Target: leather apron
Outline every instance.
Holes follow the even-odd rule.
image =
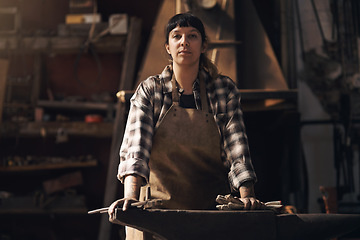
[[[227,175],[227,171],[221,159],[220,136],[218,128],[213,117],[213,114],[209,113],[204,79],[200,77],[200,90],[202,110],[181,108],[179,105],[179,95],[176,86],[175,79],[173,73],[172,84],[172,97],[173,101],[172,105],[165,115],[153,137],[153,144],[149,163],[150,171],[149,183],[151,192],[151,199],[157,198],[164,199],[162,208],[175,209],[215,209],[216,204],[215,199],[218,194],[224,195],[230,193],[230,189]]]

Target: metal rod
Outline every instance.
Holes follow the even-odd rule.
[[[161,200],[159,199],[152,199],[154,200],[150,200],[135,202],[130,204],[131,207],[139,207],[143,206],[147,204],[153,203],[156,204],[156,203],[161,204]],[[106,207],[104,208],[97,209],[89,211],[88,210],[88,214],[103,213],[107,212],[109,208],[110,207]]]

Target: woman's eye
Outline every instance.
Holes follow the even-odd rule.
[[[182,36],[179,35],[173,35],[173,38],[178,39]]]
[[[196,34],[192,34],[188,36],[190,37],[188,38],[196,39],[197,37],[197,35]]]

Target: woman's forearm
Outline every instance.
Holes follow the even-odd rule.
[[[142,186],[142,177],[141,177],[137,175],[129,175],[125,177],[124,182],[124,198],[132,198],[137,200],[139,199],[141,184]]]
[[[255,197],[254,184],[252,181],[249,181],[245,182],[241,185],[239,189],[241,199],[242,198],[251,197]]]

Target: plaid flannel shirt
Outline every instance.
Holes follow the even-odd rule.
[[[133,174],[137,174],[144,178],[144,185],[148,182],[150,170],[148,166],[151,151],[153,135],[157,128],[158,124],[172,104],[172,86],[171,82],[172,72],[171,66],[167,66],[160,75],[153,76],[140,83],[131,99],[131,105],[122,144],[120,150],[120,161],[117,177],[121,182],[126,175]],[[230,78],[221,75],[215,79],[211,79],[205,70],[200,70],[200,74],[204,75],[210,108],[213,114],[221,136],[222,161],[229,170],[228,177],[232,188],[238,191],[241,184],[246,181],[250,180],[256,182],[256,176],[251,161],[249,150],[247,137],[243,121],[243,115],[240,102],[240,94],[235,84]],[[201,104],[199,86],[198,80],[195,80],[193,88],[194,96],[197,109],[201,109]]]

